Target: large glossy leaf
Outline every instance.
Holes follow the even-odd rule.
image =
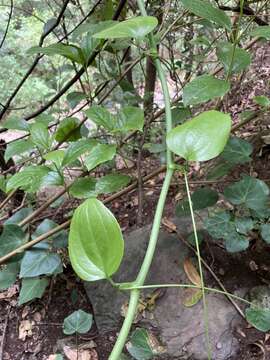
[[[55,134],[55,137],[56,141],[60,142],[71,141],[75,141],[81,138],[80,128],[78,127],[80,123],[79,119],[71,117],[63,120],[60,123]]]
[[[118,174],[111,174],[102,177],[98,179],[95,187],[96,193],[101,194],[106,194],[118,191],[120,190],[127,185],[130,181],[130,177],[126,175]]]
[[[251,33],[251,36],[257,37],[264,38],[268,40],[270,40],[270,26],[258,26],[258,27],[254,29]]]
[[[7,224],[9,225],[4,225],[2,232],[0,236],[0,257],[1,257],[20,246],[23,245],[26,240],[26,236],[22,229],[17,225],[13,224]]]
[[[140,16],[138,17],[132,18],[115,24],[93,35],[94,38],[105,39],[130,38],[141,38],[145,36],[155,29],[158,23],[157,18],[150,16]]]
[[[91,328],[93,320],[93,318],[92,314],[87,313],[83,310],[79,310],[74,312],[70,315],[64,319],[63,328],[63,333],[67,335],[71,335],[75,333],[83,334],[88,332]]]
[[[245,50],[241,48],[237,47],[236,47],[234,51],[234,47],[232,43],[227,42],[223,42],[218,45],[217,50],[217,56],[223,65],[226,72],[230,69],[232,73],[238,73],[245,69],[250,65],[251,61],[251,57],[249,53]]]
[[[230,90],[230,86],[229,82],[222,80],[218,79],[211,75],[201,75],[186,85],[183,90],[183,99],[184,105],[194,105],[206,102],[213,99],[217,97],[221,97],[226,94]]]
[[[252,177],[248,176],[244,176],[242,180],[226,187],[224,191],[224,195],[231,203],[235,205],[239,205],[243,204],[249,208],[254,210],[258,210],[266,208],[268,200],[269,190],[268,186],[262,181]]]
[[[26,52],[30,55],[37,54],[42,54],[50,56],[59,55],[60,55],[70,60],[80,64],[84,64],[84,59],[82,51],[80,48],[74,45],[68,45],[60,43],[56,43],[58,44],[52,44],[46,47],[42,47],[36,46],[31,48]]]
[[[193,210],[199,210],[215,205],[218,200],[219,197],[217,192],[208,187],[204,187],[197,190],[191,195],[191,198],[193,206]],[[189,203],[187,198],[186,198],[181,201],[177,203],[176,210],[176,215],[179,216],[185,216],[190,214],[190,212]]]
[[[21,305],[36,298],[41,298],[44,293],[49,282],[45,277],[41,279],[37,277],[37,278],[22,279],[22,284],[19,296],[19,305]]]
[[[16,263],[12,263],[5,265],[7,266],[0,270],[0,290],[4,290],[8,288],[12,285],[13,285],[16,280],[18,272],[19,272],[19,264],[15,262]]]
[[[24,169],[10,178],[7,183],[7,191],[14,189],[20,188],[26,191],[31,192],[36,192],[40,188],[44,178],[47,176],[50,171],[49,167],[43,166],[29,166]]]
[[[167,145],[171,151],[189,161],[204,161],[209,160],[219,155],[223,150],[228,139],[231,127],[231,120],[229,115],[213,110],[205,112],[182,124],[173,129],[167,136]]]
[[[236,137],[231,137],[228,141],[221,155],[223,159],[225,159],[228,163],[235,164],[241,164],[247,162],[251,160],[250,156],[253,150],[253,148],[251,144],[247,141]]]
[[[32,249],[34,250],[27,251],[24,256],[21,263],[20,273],[20,277],[22,278],[39,276],[40,275],[50,275],[56,273],[62,273],[62,264],[61,259],[59,255],[48,251],[38,250]]]
[[[6,162],[11,158],[16,155],[20,155],[34,148],[34,145],[32,141],[28,139],[27,140],[23,139],[19,140],[18,140],[8,143],[7,147],[5,151],[5,155],[4,157]]]
[[[92,198],[87,200],[76,209],[71,222],[69,238],[69,254],[72,266],[76,273],[83,279],[87,281],[93,281],[109,277],[117,271],[123,256],[124,243],[120,227],[117,221],[111,212],[97,199]]]
[[[64,166],[68,165],[76,160],[82,155],[90,151],[97,143],[97,141],[92,139],[82,139],[70,144],[66,151],[65,155],[62,162],[62,166]]]
[[[196,15],[203,18],[215,23],[229,30],[231,29],[231,23],[230,19],[226,14],[225,12],[215,7],[209,2],[205,0],[180,0],[184,7]]]
[[[93,178],[84,177],[86,178],[80,178],[75,181],[72,185],[69,190],[69,193],[76,198],[81,199],[86,199],[90,197],[95,197],[96,195],[96,180]]]
[[[41,122],[36,122],[38,123],[33,124],[30,129],[30,138],[35,145],[39,148],[43,150],[47,150],[50,148],[50,144],[51,142],[49,133],[46,125]]]
[[[93,169],[97,166],[105,162],[109,161],[113,159],[116,153],[116,146],[114,145],[101,144],[97,144],[92,150],[85,160],[85,164],[88,170],[89,171]]]

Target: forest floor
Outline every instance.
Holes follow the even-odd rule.
[[[107,360],[116,337],[115,331],[103,334],[99,334],[94,326],[89,333],[76,337],[66,337],[63,333],[62,326],[64,318],[77,309],[82,309],[91,313],[92,309],[82,284],[75,276],[71,268],[67,264],[63,274],[52,280],[45,296],[41,299],[19,307],[17,301],[19,290],[19,284],[15,285],[0,294],[0,331],[2,335],[0,346],[0,360],[57,360],[54,354],[64,352],[67,359],[72,360],[77,360],[76,342],[80,350],[80,360]],[[239,281],[255,283],[255,285],[270,284],[270,263],[269,248],[264,249],[258,248],[257,244],[253,244],[239,262],[229,259],[222,250],[203,248],[203,254],[209,262],[214,263],[213,270],[217,271],[221,268],[225,269],[226,276],[222,279],[227,288],[232,291],[241,285]],[[268,80],[270,73],[270,47],[260,46],[254,50],[255,61],[253,67],[249,70],[250,75],[233,90],[235,96],[230,98],[226,101],[226,109],[236,117],[243,110],[256,108],[251,99],[256,95],[270,95]],[[250,123],[239,130],[239,135],[244,138],[251,139],[254,145],[253,160],[250,164],[238,167],[220,181],[212,184],[217,190],[222,190],[225,184],[239,178],[241,173],[256,175],[261,179],[270,182],[270,169],[269,164],[270,146],[255,135],[263,131],[267,134],[270,125],[268,119],[263,118],[255,123]],[[245,331],[236,329],[241,351],[234,360],[241,360],[270,359],[270,334],[264,334],[247,325]],[[134,191],[111,203],[110,207],[119,221],[124,232],[128,232],[136,227],[138,207],[138,193]],[[148,183],[144,190],[143,225],[151,223],[163,178],[163,173]],[[177,184],[171,188],[165,211],[166,218],[173,218],[176,200],[184,194],[183,186]],[[142,168],[148,172],[157,168],[160,159],[144,158]],[[201,181],[205,179],[205,169],[201,168],[197,171],[192,180]],[[199,185],[193,184],[193,190]]]

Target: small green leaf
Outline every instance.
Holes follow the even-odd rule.
[[[136,329],[132,334],[130,340],[126,345],[127,349],[131,356],[137,360],[145,360],[152,359],[154,356],[159,355],[163,352],[164,352],[164,348],[160,346],[156,338],[146,330],[141,328],[140,329]]]
[[[29,49],[27,52],[29,55],[38,54],[42,54],[50,56],[59,55],[64,57],[70,60],[83,65],[85,61],[82,50],[78,47],[74,45],[68,45],[60,43],[55,43],[57,44],[52,44],[46,47],[43,47],[35,46]]]
[[[245,175],[242,180],[226,187],[224,191],[224,195],[228,201],[235,205],[239,205],[243,204],[250,209],[257,210],[263,209],[267,207],[268,196],[269,194],[269,189],[267,185],[262,181],[252,177]]]
[[[250,156],[253,150],[253,146],[247,141],[236,137],[231,137],[228,141],[225,147],[223,152],[221,153],[221,157],[231,164],[242,164],[250,161],[251,160]]]
[[[245,69],[250,65],[251,61],[251,57],[249,53],[245,50],[241,48],[237,47],[234,50],[234,47],[232,43],[227,42],[223,42],[218,45],[217,50],[217,56],[223,65],[226,72],[228,72],[230,69],[232,73],[238,73]]]
[[[29,130],[30,125],[29,124],[26,120],[16,117],[9,117],[4,123],[3,121],[2,127],[8,129],[24,131],[28,132]]]
[[[226,14],[225,12],[215,7],[209,2],[205,0],[180,0],[184,7],[196,15],[203,18],[215,23],[229,30],[231,29],[231,23],[230,19]]]
[[[86,97],[84,93],[75,91],[76,92],[72,92],[67,95],[67,101],[72,110],[73,109],[74,109],[81,101],[86,99]]]
[[[91,151],[89,155],[87,156],[85,160],[85,164],[88,170],[89,171],[93,169],[97,166],[105,162],[109,161],[113,159],[116,153],[116,146],[114,145],[101,144],[97,144]]]
[[[199,210],[215,205],[218,200],[219,197],[217,192],[208,187],[204,187],[197,190],[191,195],[192,205],[193,203],[193,209],[194,211]],[[176,215],[179,216],[185,216],[190,215],[190,211],[188,199],[186,198],[181,201],[177,203],[176,210]]]
[[[228,139],[231,127],[231,120],[229,115],[213,110],[205,112],[182,124],[173,129],[167,136],[167,145],[171,151],[189,161],[207,161],[219,155],[223,150]]]
[[[174,126],[181,124],[188,119],[189,119],[193,116],[189,107],[177,106],[176,107],[172,107],[171,111],[172,113],[172,121]]]
[[[7,147],[5,151],[5,155],[4,157],[6,162],[11,158],[16,155],[20,155],[33,149],[34,147],[34,145],[32,141],[28,139],[27,140],[23,139],[19,140],[18,140],[8,143]]]
[[[270,244],[270,224],[262,224],[260,228],[261,232],[261,237],[262,235],[263,241],[264,239],[266,243]]]
[[[141,38],[145,36],[155,29],[158,24],[157,18],[150,16],[138,16],[115,24],[93,35],[94,38],[103,39],[107,39],[130,38]]]
[[[118,191],[122,189],[124,187],[130,182],[130,177],[126,175],[118,174],[110,174],[98,179],[96,185],[95,189],[97,194],[106,194]]]
[[[251,307],[246,309],[245,313],[247,321],[253,326],[260,331],[264,332],[268,332],[270,329],[270,309],[265,309],[253,307]]]
[[[193,105],[200,104],[224,95],[230,90],[230,84],[226,81],[218,79],[210,75],[201,75],[186,85],[183,90],[183,101],[185,106],[189,105]]]
[[[41,122],[36,122],[38,123],[33,124],[30,129],[30,137],[33,143],[39,148],[43,150],[45,149],[46,150],[50,149],[50,143],[51,145],[50,136],[46,125]]]
[[[79,126],[80,122],[79,119],[72,117],[64,119],[60,123],[60,124],[57,129],[55,135],[55,140],[59,142],[71,141],[75,141],[81,138],[81,135]]]
[[[18,272],[19,272],[19,265],[16,261],[15,263],[11,263],[6,265],[0,272],[0,290],[4,290],[8,288],[12,285],[13,285],[16,280]]]
[[[48,280],[45,278],[39,279],[41,278],[30,278],[28,279],[22,279],[22,284],[19,296],[19,305],[21,305],[36,298],[41,298],[45,291],[47,286],[48,286]]]
[[[2,232],[0,236],[0,257],[1,257],[14,250],[25,243],[26,239],[26,236],[22,229],[17,225],[13,224],[7,224],[9,225],[4,225]]]
[[[71,223],[69,237],[69,255],[74,271],[83,279],[87,281],[93,281],[109,277],[116,272],[121,262],[123,256],[124,244],[120,227],[117,221],[111,212],[97,199],[92,198],[87,200],[75,210]]]
[[[43,156],[44,159],[53,163],[56,165],[57,169],[60,169],[64,156],[65,153],[64,150],[55,150],[48,153]]]
[[[137,107],[129,106],[128,106],[121,109],[116,118],[116,122],[114,128],[115,131],[119,131],[124,132],[134,130],[138,130],[142,131],[144,123],[144,114],[143,110]]]
[[[75,181],[72,185],[69,190],[70,195],[74,196],[75,198],[82,199],[86,199],[90,197],[94,197],[97,195],[96,192],[96,180],[93,178],[84,177],[86,178],[80,178],[76,180]]]
[[[259,26],[257,27],[252,31],[250,35],[256,37],[264,38],[268,40],[270,40],[270,26]]]
[[[41,275],[51,275],[55,273],[62,273],[62,264],[60,256],[56,254],[46,251],[32,249],[34,250],[26,251],[26,252],[21,262],[20,274],[20,278],[35,277]]]
[[[96,145],[97,145],[97,141],[96,140],[88,139],[81,139],[71,144],[70,144],[66,151],[65,155],[62,162],[62,166],[64,166],[68,165],[72,163],[76,160],[82,155],[88,152]]]
[[[73,335],[71,334],[78,333],[83,334],[88,332],[91,328],[93,320],[93,318],[92,314],[87,313],[82,310],[79,310],[74,312],[70,315],[64,319],[63,328],[63,330],[64,334],[69,335]]]
[[[244,236],[239,234],[234,230],[229,233],[224,234],[223,238],[225,239],[225,246],[227,251],[233,253],[243,251],[247,249],[249,245],[249,243],[248,239]]]
[[[14,175],[8,180],[7,185],[7,191],[20,188],[26,191],[31,192],[36,192],[41,187],[43,180],[48,174],[50,171],[49,167],[39,165],[41,166],[28,166],[18,173]]]
[[[261,106],[266,108],[270,107],[270,99],[268,97],[261,95],[263,96],[255,96],[253,99],[257,104]]]
[[[207,218],[204,222],[204,226],[209,233],[213,238],[220,239],[224,238],[228,236],[235,231],[234,223],[231,220],[231,216],[229,212],[224,211],[222,212],[216,213],[216,214],[212,216]]]
[[[237,232],[239,232],[241,234],[247,235],[248,232],[254,228],[254,223],[252,219],[252,218],[245,217],[241,217],[239,218],[235,218],[235,225]]]
[[[115,116],[110,113],[107,109],[99,105],[94,105],[89,108],[89,109],[85,111],[86,116],[94,122],[99,126],[102,126],[109,131],[113,129],[115,125],[116,120]]]

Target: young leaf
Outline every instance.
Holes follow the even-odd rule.
[[[118,191],[120,190],[127,185],[130,181],[130,177],[126,175],[118,174],[110,174],[98,179],[96,185],[95,189],[97,194],[106,194]]]
[[[221,153],[221,157],[231,164],[241,164],[247,162],[251,160],[250,156],[253,150],[253,146],[247,141],[236,137],[231,137],[228,141],[225,147],[223,152]]]
[[[62,166],[64,166],[68,165],[72,163],[85,153],[90,151],[96,144],[97,146],[97,142],[96,140],[86,139],[81,139],[71,144],[70,144],[66,152],[62,162]]]
[[[225,12],[217,8],[212,6],[211,3],[205,0],[180,0],[184,7],[194,14],[217,24],[229,30],[231,29],[231,22],[229,17],[227,16]]]
[[[221,97],[227,93],[230,89],[230,84],[226,81],[218,79],[210,75],[201,75],[186,85],[183,90],[183,101],[185,106],[190,105],[194,105],[203,103],[213,99],[217,97]]]
[[[74,312],[70,315],[64,319],[63,328],[63,333],[67,335],[71,335],[75,333],[83,334],[88,332],[91,328],[93,320],[93,318],[92,314],[87,313],[82,310],[79,310]]]
[[[132,130],[138,130],[142,131],[144,123],[144,114],[143,110],[137,107],[129,106],[122,108],[120,112],[118,114],[116,119],[116,123],[114,127],[114,130],[124,132]]]
[[[28,279],[22,279],[22,284],[19,296],[19,305],[21,305],[36,298],[41,298],[44,293],[46,288],[48,285],[48,280],[45,278],[39,279],[41,278],[30,278]]]
[[[182,124],[171,130],[167,137],[167,145],[171,151],[189,161],[207,161],[219,155],[223,150],[228,139],[231,127],[231,120],[229,115],[213,110],[205,112]]]
[[[79,119],[72,117],[62,120],[60,123],[55,134],[55,140],[59,142],[71,141],[75,141],[81,138],[81,135],[79,125],[80,122]]]
[[[41,166],[30,166],[25,168],[21,171],[10,178],[7,183],[7,191],[20,188],[26,191],[31,192],[36,192],[41,187],[43,180],[48,174],[50,171],[49,167],[39,165]]]
[[[270,309],[266,308],[265,309],[253,307],[251,307],[246,309],[245,314],[246,316],[246,320],[257,329],[260,331],[264,332],[268,332],[270,329]]]
[[[81,199],[86,199],[90,197],[94,197],[97,195],[96,192],[96,180],[93,178],[88,177],[90,178],[84,177],[86,178],[80,178],[75,181],[72,185],[69,190],[69,193],[76,198]]]
[[[227,42],[223,42],[218,45],[217,50],[217,56],[223,65],[226,72],[228,72],[230,69],[232,73],[238,73],[245,69],[250,65],[251,61],[251,57],[249,53],[245,50],[241,48],[237,47],[234,50],[234,47],[232,43]]]
[[[252,177],[245,175],[242,180],[226,187],[224,191],[224,195],[228,201],[235,205],[239,205],[243,204],[250,209],[257,210],[263,209],[267,207],[268,196],[269,194],[269,189],[267,185],[262,181]]]
[[[35,277],[41,275],[51,275],[55,273],[62,273],[62,264],[60,256],[57,254],[51,253],[47,251],[32,249],[34,250],[26,251],[21,263],[20,274],[20,278]]]
[[[16,261],[15,263],[11,263],[6,265],[6,267],[1,270],[0,273],[0,290],[4,290],[8,288],[12,285],[13,285],[16,280],[18,272],[19,272],[19,265]]]
[[[158,23],[157,18],[150,16],[139,16],[115,24],[93,35],[94,38],[103,39],[107,39],[130,38],[140,38],[144,37],[152,31],[154,30]]]
[[[11,158],[16,155],[20,155],[33,149],[34,147],[34,145],[32,141],[28,139],[27,140],[23,139],[19,140],[18,140],[8,143],[5,152],[4,158],[6,162]]]
[[[117,221],[111,212],[97,199],[91,198],[82,203],[75,211],[71,223],[69,237],[69,255],[74,271],[83,279],[87,281],[93,281],[110,277],[117,271],[123,257],[124,243],[120,227]]]
[[[65,150],[55,150],[48,153],[43,156],[44,159],[53,163],[56,165],[57,169],[59,169],[61,168],[61,164],[63,160],[65,152],[63,151]]]
[[[9,225],[4,225],[2,232],[0,236],[0,257],[1,257],[20,246],[23,245],[26,240],[26,236],[22,229],[17,225],[13,224],[7,224]]]
[[[250,35],[256,37],[264,38],[268,40],[270,40],[270,26],[259,26],[253,30]]]
[[[50,136],[46,125],[41,122],[36,122],[38,123],[33,124],[30,129],[30,137],[33,143],[39,148],[43,150],[47,150],[50,149],[50,145],[51,141],[50,140]]]
[[[85,160],[85,164],[88,170],[89,171],[93,169],[97,166],[103,163],[113,159],[116,153],[116,146],[114,145],[101,144],[97,144],[92,150]]]

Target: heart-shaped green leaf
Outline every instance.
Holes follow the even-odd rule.
[[[63,328],[63,333],[67,335],[71,335],[75,333],[81,333],[79,334],[87,333],[90,329],[92,325],[93,319],[93,318],[92,314],[87,313],[83,310],[79,310],[74,312],[70,315],[64,319]]]
[[[122,260],[124,248],[124,243],[120,227],[117,221],[111,212],[98,200],[94,198],[90,198],[80,205],[75,211],[71,223],[69,237],[69,254],[72,266],[76,273],[83,279],[87,281],[93,281],[109,277],[116,272]]]
[[[158,22],[156,18],[151,16],[139,16],[115,24],[93,35],[94,38],[105,39],[129,38],[141,38],[145,36],[151,32],[157,26]]]
[[[207,161],[219,155],[223,150],[228,139],[231,127],[231,120],[229,115],[214,110],[205,112],[182,124],[173,129],[167,136],[167,145],[171,151],[189,161]]]

